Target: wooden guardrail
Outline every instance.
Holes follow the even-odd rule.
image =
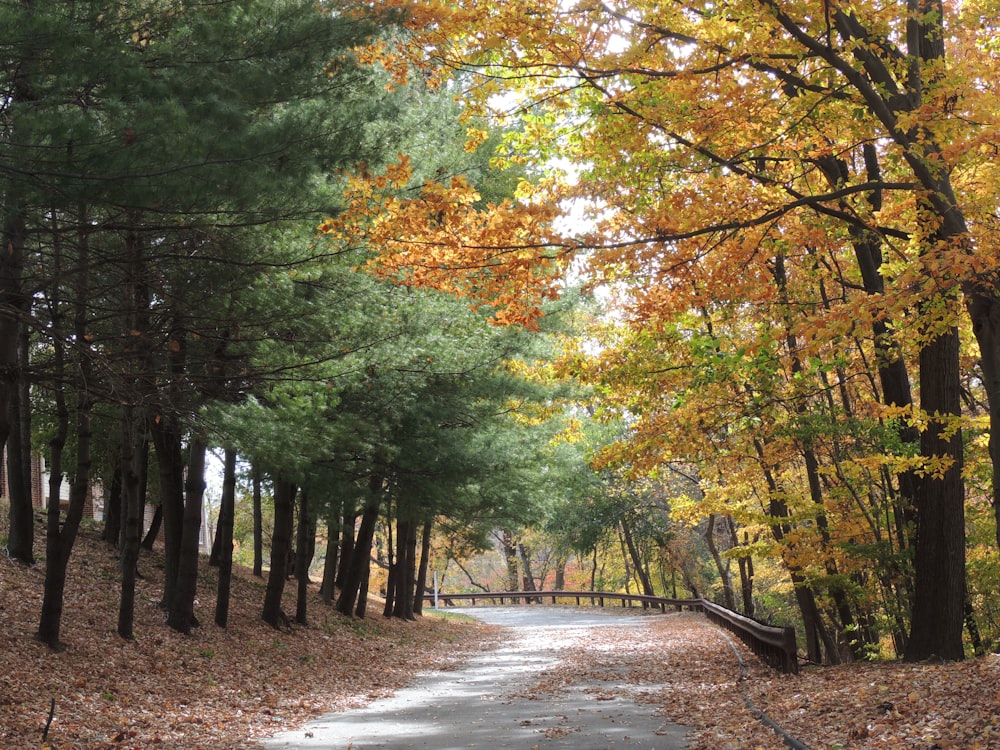
[[[614,592],[576,591],[537,591],[533,592],[483,592],[452,594],[437,593],[437,602],[449,607],[460,601],[467,601],[473,606],[482,600],[500,604],[575,603],[578,607],[589,601],[590,606],[605,606],[605,602],[619,602],[622,607],[631,608],[639,606],[645,609],[655,608],[665,613],[668,608],[678,611],[687,610],[703,612],[711,622],[730,631],[746,644],[755,655],[770,666],[784,673],[798,673],[798,664],[795,628],[769,626],[704,599],[680,599]],[[429,593],[423,598],[429,603],[435,603],[435,594]]]

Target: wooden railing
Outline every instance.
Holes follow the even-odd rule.
[[[497,604],[570,603],[580,606],[584,604],[603,607],[606,602],[619,602],[622,607],[681,611],[685,609],[704,613],[711,622],[732,632],[759,658],[770,666],[784,673],[798,673],[798,665],[795,628],[768,626],[704,599],[681,599],[613,592],[575,591],[538,591],[534,592],[483,592],[452,594],[437,593],[437,603],[452,606],[458,601],[469,602],[472,606],[485,601]],[[425,602],[434,603],[435,594],[425,594]]]

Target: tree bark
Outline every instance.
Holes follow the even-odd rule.
[[[341,541],[337,572],[334,586],[342,590],[350,570],[355,546],[357,518],[357,512],[353,500],[344,500],[344,505],[341,523]]]
[[[8,553],[11,558],[27,564],[34,564],[34,511],[32,493],[29,383],[26,376],[28,351],[21,345],[26,331],[22,323],[18,331],[17,371],[20,375],[14,386],[8,414],[10,427],[6,447],[7,477],[10,523],[7,544]]]
[[[274,524],[272,532],[271,561],[261,618],[273,627],[280,627],[288,624],[289,620],[282,608],[282,597],[287,576],[288,558],[292,540],[296,486],[287,480],[277,478],[273,479],[274,491]]]
[[[261,488],[262,478],[260,469],[255,465],[252,470],[252,492],[253,514],[253,575],[257,577],[263,577],[262,563],[263,549],[262,493]]]
[[[303,626],[307,625],[309,570],[314,555],[316,530],[314,521],[310,512],[308,494],[304,489],[299,492],[299,514],[296,538],[295,572],[297,583],[297,600],[295,621]]]
[[[729,566],[722,560],[716,540],[716,528],[717,514],[710,514],[705,534],[707,544],[723,586],[724,604],[729,610],[736,610],[735,599]]]
[[[507,591],[517,591],[521,589],[521,582],[519,579],[519,571],[517,561],[517,549],[515,544],[513,532],[508,529],[502,529],[500,539],[506,566]]]
[[[951,329],[923,347],[920,353],[921,388],[920,393],[921,410],[928,416],[927,425],[921,435],[921,455],[930,459],[941,457],[952,460],[949,467],[941,476],[930,472],[918,480],[916,501],[917,529],[914,553],[914,596],[911,626],[905,656],[906,660],[922,660],[933,657],[958,661],[964,657],[962,638],[965,606],[965,549],[963,459],[962,432],[949,423],[960,415],[959,339],[957,330]]]
[[[203,497],[205,488],[206,445],[202,438],[193,433],[190,441],[185,494],[181,546],[177,572],[178,579],[167,619],[168,626],[186,635],[197,622],[194,612],[194,601],[196,597],[200,551],[200,534],[202,522]]]
[[[121,422],[121,443],[120,462],[122,470],[123,531],[119,561],[121,581],[117,631],[122,638],[129,640],[134,639],[134,612],[138,557],[142,530],[142,508],[140,502],[140,478],[137,469],[136,442],[136,420],[133,408],[125,408]]]
[[[419,566],[417,572],[415,586],[415,594],[412,613],[415,617],[422,615],[424,600],[424,594],[427,589],[427,580],[429,568],[431,545],[431,534],[433,526],[432,520],[428,519],[422,524]]]
[[[630,526],[623,517],[621,524],[624,537],[628,551],[633,563],[635,574],[639,581],[644,595],[651,596],[655,594],[646,566],[644,566],[641,554],[636,542]]]
[[[350,562],[336,607],[339,612],[349,616],[359,607],[363,613],[367,602],[367,590],[362,591],[362,584],[367,582],[373,538],[381,506],[384,478],[378,467],[374,467],[369,481],[368,496],[360,525],[353,549]]]
[[[236,473],[236,461],[237,457],[235,449],[227,448],[224,455],[223,483],[217,532],[216,536],[220,542],[219,568],[215,614],[214,619],[217,626],[226,628],[228,624],[233,561],[233,537],[235,513]]]
[[[180,428],[175,419],[165,414],[158,414],[152,419],[150,427],[156,452],[160,486],[160,494],[163,522],[164,552],[163,595],[159,606],[168,610],[174,597],[177,583],[184,508],[183,485],[184,462],[182,453]]]
[[[327,540],[324,564],[323,578],[321,586],[321,593],[323,604],[331,605],[335,587],[335,582],[338,559],[340,526],[339,511],[331,511],[327,521]]]

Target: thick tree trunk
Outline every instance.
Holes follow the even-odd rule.
[[[335,586],[342,590],[350,570],[356,538],[357,512],[352,500],[345,500],[341,523],[341,540],[339,558],[335,582]]]
[[[170,415],[160,414],[151,419],[150,427],[156,452],[160,486],[160,495],[163,521],[164,555],[163,595],[159,606],[168,610],[174,598],[177,583],[184,510],[183,483],[184,466],[179,425]]]
[[[994,507],[996,542],[1000,550],[1000,293],[997,289],[997,278],[991,278],[989,284],[983,284],[966,290],[966,305],[981,355],[979,362],[982,371],[984,388],[987,394],[990,418],[990,437],[988,447],[992,465],[992,491],[991,500]]]
[[[299,514],[296,538],[295,572],[297,584],[297,600],[295,621],[303,626],[307,625],[307,616],[309,569],[314,555],[315,547],[316,527],[309,506],[308,494],[304,489],[299,492]]]
[[[123,502],[121,455],[121,448],[119,445],[117,462],[114,469],[111,482],[106,495],[103,524],[101,539],[115,549],[119,548],[122,530]]]
[[[27,363],[27,353],[19,345],[17,371],[21,374],[14,388],[13,396],[9,406],[9,418],[10,428],[6,446],[7,472],[10,523],[7,544],[8,553],[13,559],[29,564],[34,563],[34,512],[32,492],[30,427],[30,400],[28,396],[28,383],[25,375]],[[20,344],[21,330],[18,334]]]
[[[193,434],[190,440],[183,518],[183,527],[178,568],[178,579],[167,619],[168,626],[186,635],[198,623],[194,614],[194,603],[197,592],[203,500],[205,487],[206,445],[199,436]]]
[[[294,511],[296,488],[294,484],[283,479],[275,478],[273,482],[274,488],[274,525],[272,533],[271,556],[271,564],[268,576],[262,615],[264,621],[276,628],[288,624],[288,618],[282,609],[282,597],[287,576],[288,557],[292,542]]]
[[[47,528],[47,548],[46,571],[42,611],[37,637],[52,648],[60,648],[59,638],[68,560],[77,535],[88,491],[91,462],[90,446],[91,442],[90,409],[91,405],[84,379],[79,388],[76,415],[77,459],[74,478],[71,484],[68,512],[60,530],[60,505],[58,495],[49,498]],[[86,364],[81,365],[86,371]]]
[[[410,517],[397,524],[397,564],[396,599],[393,611],[394,616],[406,620],[414,620],[414,605],[416,570],[416,534],[417,524]]]
[[[965,541],[962,431],[950,423],[960,415],[959,341],[957,330],[951,329],[924,346],[920,353],[921,386],[920,391],[920,409],[928,416],[927,425],[921,436],[921,455],[931,460],[950,459],[951,464],[942,476],[929,472],[918,482],[916,503],[917,531],[914,553],[915,577],[913,611],[905,659],[921,660],[933,657],[956,660],[964,658],[962,638],[965,603]]]
[[[424,594],[427,589],[427,582],[431,545],[431,535],[433,523],[430,519],[423,522],[421,534],[419,567],[417,571],[412,614],[416,617],[422,615],[424,600]]]
[[[220,543],[219,568],[216,605],[214,620],[219,627],[226,628],[228,624],[233,561],[233,539],[235,512],[236,474],[236,450],[227,447],[224,457],[223,483],[217,532],[216,536]]]
[[[355,610],[357,605],[363,612],[366,604],[368,590],[362,591],[362,585],[367,583],[372,545],[381,505],[384,479],[377,469],[373,469],[369,484],[368,496],[360,525],[353,549],[350,562],[336,607],[340,613],[350,616]]]
[[[327,539],[324,564],[323,579],[321,585],[321,593],[323,604],[331,605],[335,587],[335,582],[338,559],[340,527],[340,512],[331,510],[326,522],[327,534]]]
[[[9,525],[6,546],[7,554],[12,558],[28,564],[34,564],[33,548],[34,522],[29,493],[25,504],[25,493],[19,490],[15,496],[13,483],[20,484],[23,477],[21,435],[15,419],[20,411],[21,384],[24,377],[22,366],[20,345],[27,300],[22,288],[22,279],[27,231],[25,219],[16,196],[4,195],[6,212],[0,237],[0,449],[7,448],[9,457],[7,476],[10,493]],[[16,102],[30,96],[29,88],[21,68],[17,65],[12,98]]]

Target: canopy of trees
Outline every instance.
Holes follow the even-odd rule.
[[[345,616],[364,612],[374,585],[389,616],[417,617],[430,573],[456,564],[470,587],[599,586],[711,597],[736,610],[800,627],[807,656],[818,663],[881,656],[960,659],[996,644],[1000,540],[1000,298],[997,287],[996,8],[989,3],[793,3],[774,0],[668,3],[381,3],[231,2],[186,6],[154,1],[109,9],[98,3],[4,6],[2,135],[0,154],[0,440],[6,447],[10,503],[5,549],[27,565],[36,559],[28,454],[40,450],[50,470],[45,557],[47,580],[38,638],[58,647],[66,561],[94,484],[105,490],[105,535],[121,556],[120,635],[133,637],[134,578],[147,503],[156,506],[166,554],[162,603],[171,626],[187,633],[197,620],[193,596],[210,448],[225,455],[214,557],[225,572],[241,527],[254,542],[256,571],[270,561],[262,618],[279,627],[294,617],[280,608],[286,579],[296,577],[302,624],[311,563],[323,560],[323,596]],[[222,575],[215,622],[227,623]],[[64,473],[70,484],[68,511],[58,502]],[[499,574],[474,553],[494,550]]]

